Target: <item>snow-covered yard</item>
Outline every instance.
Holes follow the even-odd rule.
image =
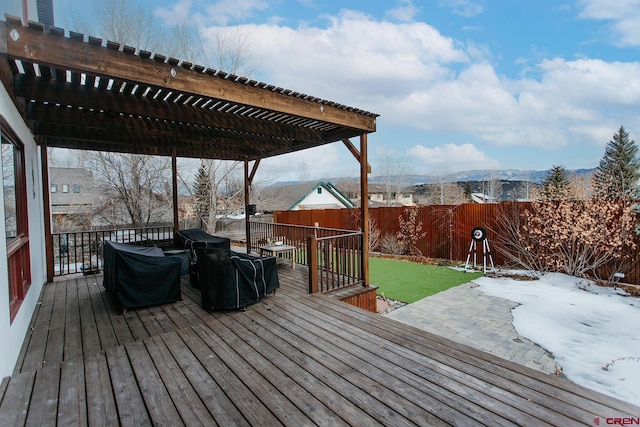
[[[545,275],[535,281],[521,281],[508,278],[498,278],[482,277],[473,281],[479,285],[478,289],[490,296],[505,298],[521,304],[512,311],[514,326],[519,334],[535,342],[552,353],[565,374],[571,381],[640,406],[640,298],[624,296],[624,292],[618,289],[599,287],[587,281],[562,274],[555,273]]]

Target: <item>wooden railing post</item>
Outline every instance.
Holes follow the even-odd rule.
[[[309,279],[309,293],[318,293],[318,259],[317,242],[317,238],[313,233],[307,237],[307,255],[308,259]]]

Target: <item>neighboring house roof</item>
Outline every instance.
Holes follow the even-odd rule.
[[[271,212],[279,210],[333,209],[344,208],[352,208],[355,206],[352,200],[347,197],[343,192],[331,183],[322,181],[315,182],[268,187],[260,191],[258,196],[257,209],[266,212]]]
[[[495,203],[499,201],[494,197],[487,195],[483,193],[471,193],[471,198],[473,202],[482,204],[487,203]]]

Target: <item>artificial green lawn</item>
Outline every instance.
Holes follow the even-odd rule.
[[[436,293],[470,281],[483,275],[483,273],[458,271],[447,267],[420,264],[406,261],[381,258],[369,258],[370,283],[379,287],[377,293],[391,299],[411,303]]]

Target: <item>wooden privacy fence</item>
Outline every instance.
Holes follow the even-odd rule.
[[[471,231],[476,227],[483,227],[487,232],[487,237],[495,265],[504,266],[508,261],[496,249],[500,231],[500,213],[506,209],[515,209],[521,211],[530,207],[531,202],[505,202],[496,204],[431,205],[418,207],[417,221],[422,223],[422,231],[427,234],[417,242],[417,247],[425,257],[436,258],[457,261],[465,261],[469,252],[472,240]],[[331,209],[322,210],[278,211],[274,213],[274,222],[307,226],[317,224],[321,227],[356,230],[360,229],[358,209]],[[369,209],[369,215],[373,225],[379,230],[381,237],[387,234],[395,235],[399,230],[399,217],[404,215],[405,207],[382,207]],[[640,285],[640,258],[636,249],[631,255],[634,261],[632,270],[626,273],[624,282]],[[478,256],[482,259],[482,245],[478,245]]]
[[[487,228],[489,243],[495,241],[496,236],[494,232],[501,204],[465,204],[452,206],[420,206],[417,221],[422,222],[422,232],[426,232],[426,236],[418,241],[417,245],[422,254],[427,257],[454,260],[465,260],[470,246],[472,229],[478,226]],[[279,211],[274,213],[274,222],[307,226],[313,226],[316,222],[321,227],[355,230],[360,228],[358,211],[351,209],[332,209],[324,210]],[[370,208],[369,214],[374,226],[379,230],[381,237],[387,234],[395,235],[399,230],[399,224],[398,217],[403,215],[406,208],[400,207]],[[494,261],[500,264],[506,261],[494,252]]]

